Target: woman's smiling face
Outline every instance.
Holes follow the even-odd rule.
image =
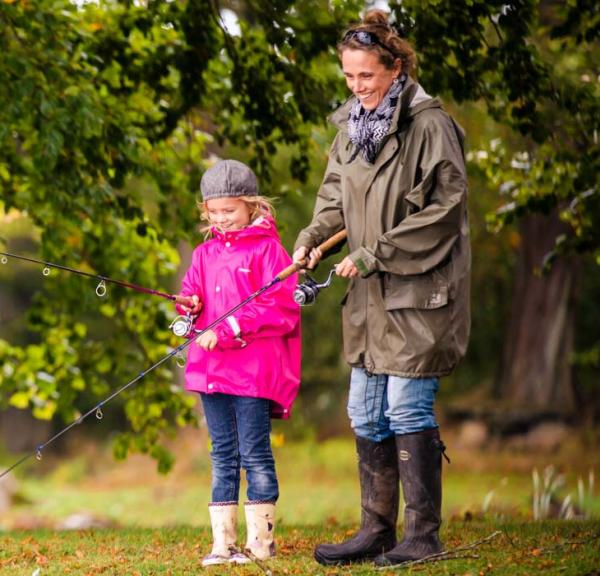
[[[400,60],[397,60],[393,69],[386,68],[380,61],[378,55],[374,52],[363,50],[345,49],[342,53],[341,59],[343,72],[345,76],[348,87],[361,103],[366,110],[374,110],[381,102],[394,81],[400,74]]]

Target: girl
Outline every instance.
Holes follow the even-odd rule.
[[[235,553],[238,503],[241,468],[245,468],[248,488],[245,509],[247,532],[246,549],[261,561],[275,555],[274,537],[275,505],[278,498],[278,484],[270,442],[270,417],[287,418],[298,390],[300,378],[300,309],[292,298],[297,279],[294,274],[244,306],[214,328],[203,333],[189,349],[186,370],[186,388],[200,393],[212,445],[212,501],[209,506],[213,538],[212,551],[202,560],[202,565],[249,562],[245,554]],[[292,262],[280,241],[269,203],[259,193],[256,176],[245,164],[233,160],[224,160],[207,170],[201,180],[203,218],[209,222],[211,238],[195,249],[191,265],[184,278],[178,301],[179,309],[197,316],[194,327],[201,329],[232,308],[271,280]]]

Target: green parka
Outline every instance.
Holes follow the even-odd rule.
[[[361,273],[361,277],[351,279],[343,304],[344,353],[348,363],[374,373],[416,378],[437,377],[450,373],[466,351],[470,328],[470,250],[467,214],[467,182],[463,151],[463,132],[435,99],[427,97],[418,85],[408,78],[388,134],[373,165],[365,161],[360,154],[349,164],[354,146],[348,136],[347,121],[353,97],[329,118],[339,131],[331,147],[327,169],[318,193],[312,223],[299,234],[295,247],[313,248],[344,227],[348,233],[349,256]]]

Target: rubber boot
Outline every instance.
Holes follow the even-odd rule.
[[[228,563],[231,561],[232,554],[235,550],[237,534],[237,525],[238,503],[212,503],[208,505],[211,522],[213,541],[211,553],[204,557],[202,561],[202,566],[209,566]]]
[[[399,491],[399,480],[397,458],[394,437],[378,442],[356,437],[361,495],[361,529],[350,539],[339,544],[321,544],[315,550],[314,556],[317,562],[326,565],[340,565],[371,560],[382,553],[393,548],[396,542],[396,524],[398,513]]]
[[[441,483],[442,453],[445,457],[445,444],[440,440],[438,428],[421,432],[397,436],[396,443],[400,476],[405,504],[404,519],[404,538],[393,549],[377,557],[374,563],[380,566],[393,565],[408,561],[416,560],[444,551],[438,535],[441,522]]]
[[[249,502],[245,504],[245,510],[247,529],[247,537],[246,550],[260,560],[266,560],[275,556],[274,528],[275,528],[275,503],[257,503]]]

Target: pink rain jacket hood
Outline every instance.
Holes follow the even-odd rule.
[[[301,363],[300,308],[292,299],[298,276],[294,275],[276,284],[215,327],[219,342],[213,351],[207,352],[194,343],[189,346],[186,370],[186,388],[191,391],[206,393],[222,393],[250,397],[266,398],[272,401],[271,416],[278,418],[288,418],[299,387]],[[282,245],[273,218],[268,216],[259,218],[246,228],[223,233],[213,228],[213,237],[196,248],[193,254],[192,263],[182,282],[182,295],[198,295],[204,305],[194,327],[202,329],[270,281],[292,262]]]

